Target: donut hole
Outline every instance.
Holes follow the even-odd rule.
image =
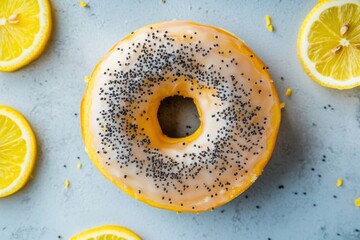
[[[174,96],[168,97],[162,100],[159,107],[157,114],[158,119],[162,132],[167,136],[171,138],[181,138],[189,136],[195,132],[199,128],[200,124],[199,114],[193,99],[176,95]]]

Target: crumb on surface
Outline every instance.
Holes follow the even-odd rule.
[[[271,17],[268,15],[265,16],[266,22],[267,25],[271,25]]]
[[[70,182],[71,181],[67,180],[65,182],[65,188],[69,188],[70,184]]]
[[[274,31],[273,26],[274,25],[268,25],[267,28],[270,32],[273,32]]]
[[[80,163],[78,163],[77,166],[78,169],[81,169],[82,168],[82,164]]]
[[[88,83],[90,79],[89,76],[85,76],[84,78],[84,82]]]
[[[343,185],[343,181],[340,177],[337,181],[337,187],[339,187]]]
[[[86,3],[87,2],[82,1],[80,1],[80,5],[85,8],[89,5]]]
[[[282,102],[280,104],[280,109],[284,109],[286,105],[286,103]]]
[[[290,88],[289,87],[286,91],[285,95],[288,97],[292,95],[292,89]]]
[[[356,199],[355,200],[354,202],[357,207],[360,207],[360,197]]]
[[[274,31],[274,28],[271,22],[271,17],[268,15],[266,15],[265,18],[266,22],[266,26],[269,31],[272,32]]]

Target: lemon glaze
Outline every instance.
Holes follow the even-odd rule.
[[[208,210],[226,203],[244,191],[257,179],[272,154],[280,122],[280,103],[275,89],[266,67],[242,41],[227,31],[217,28],[186,21],[172,21],[146,26],[136,31],[116,44],[97,66],[92,74],[83,99],[81,112],[82,130],[87,152],[94,163],[105,176],[129,195],[153,206],[180,212],[199,212]],[[182,138],[170,138],[163,134],[157,119],[157,109],[164,98],[175,95],[192,98],[199,112],[200,126],[192,135]]]

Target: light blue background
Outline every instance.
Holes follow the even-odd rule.
[[[63,240],[82,230],[104,224],[124,225],[134,230],[146,240],[171,239],[201,239],[280,240],[333,239],[355,240],[360,238],[355,229],[360,229],[360,208],[355,207],[354,200],[360,196],[360,88],[346,91],[337,91],[322,87],[311,81],[302,68],[296,54],[296,41],[301,22],[317,1],[281,0],[216,1],[212,0],[192,1],[181,1],[169,0],[164,4],[161,0],[147,1],[92,0],[88,9],[81,8],[76,0],[53,0],[54,29],[52,38],[45,52],[40,59],[22,70],[10,74],[0,73],[0,104],[12,106],[22,112],[29,120],[37,134],[39,145],[39,155],[33,178],[23,190],[10,197],[0,200],[0,239],[52,240],[61,235]],[[246,193],[224,206],[213,211],[198,215],[188,214],[178,214],[150,207],[127,196],[110,183],[96,170],[84,151],[79,122],[79,105],[85,87],[84,76],[89,74],[100,59],[117,41],[132,31],[146,24],[173,19],[188,19],[225,28],[242,38],[269,67],[280,96],[286,103],[276,150],[264,173]],[[271,33],[267,31],[264,17],[267,13],[272,17],[275,32]],[[293,94],[289,99],[283,95],[288,87],[293,88]],[[344,186],[338,189],[335,182],[340,177],[344,179]],[[71,181],[71,187],[66,191],[63,184],[67,178]],[[76,169],[76,163],[83,162],[83,170]],[[334,109],[324,109],[329,103]],[[284,185],[285,189],[279,189],[278,185]],[[326,162],[321,160],[326,154]]]

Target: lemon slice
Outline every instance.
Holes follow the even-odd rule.
[[[339,89],[349,89],[360,85],[360,0],[321,0],[312,10],[305,19],[300,30],[298,41],[298,54],[303,66],[305,70],[312,79],[322,85],[327,87]]]
[[[51,28],[51,15],[50,6],[48,0],[0,0],[0,71],[4,71],[9,72],[17,70],[35,60],[43,51],[50,36]]]
[[[141,238],[133,232],[130,230],[124,227],[109,225],[105,226],[103,226],[90,229],[80,233],[72,237],[70,240],[141,240]]]
[[[36,142],[34,134],[30,126],[22,115],[11,108],[0,105],[0,197],[5,197],[14,193],[24,186],[29,178],[35,162],[36,152]]]

